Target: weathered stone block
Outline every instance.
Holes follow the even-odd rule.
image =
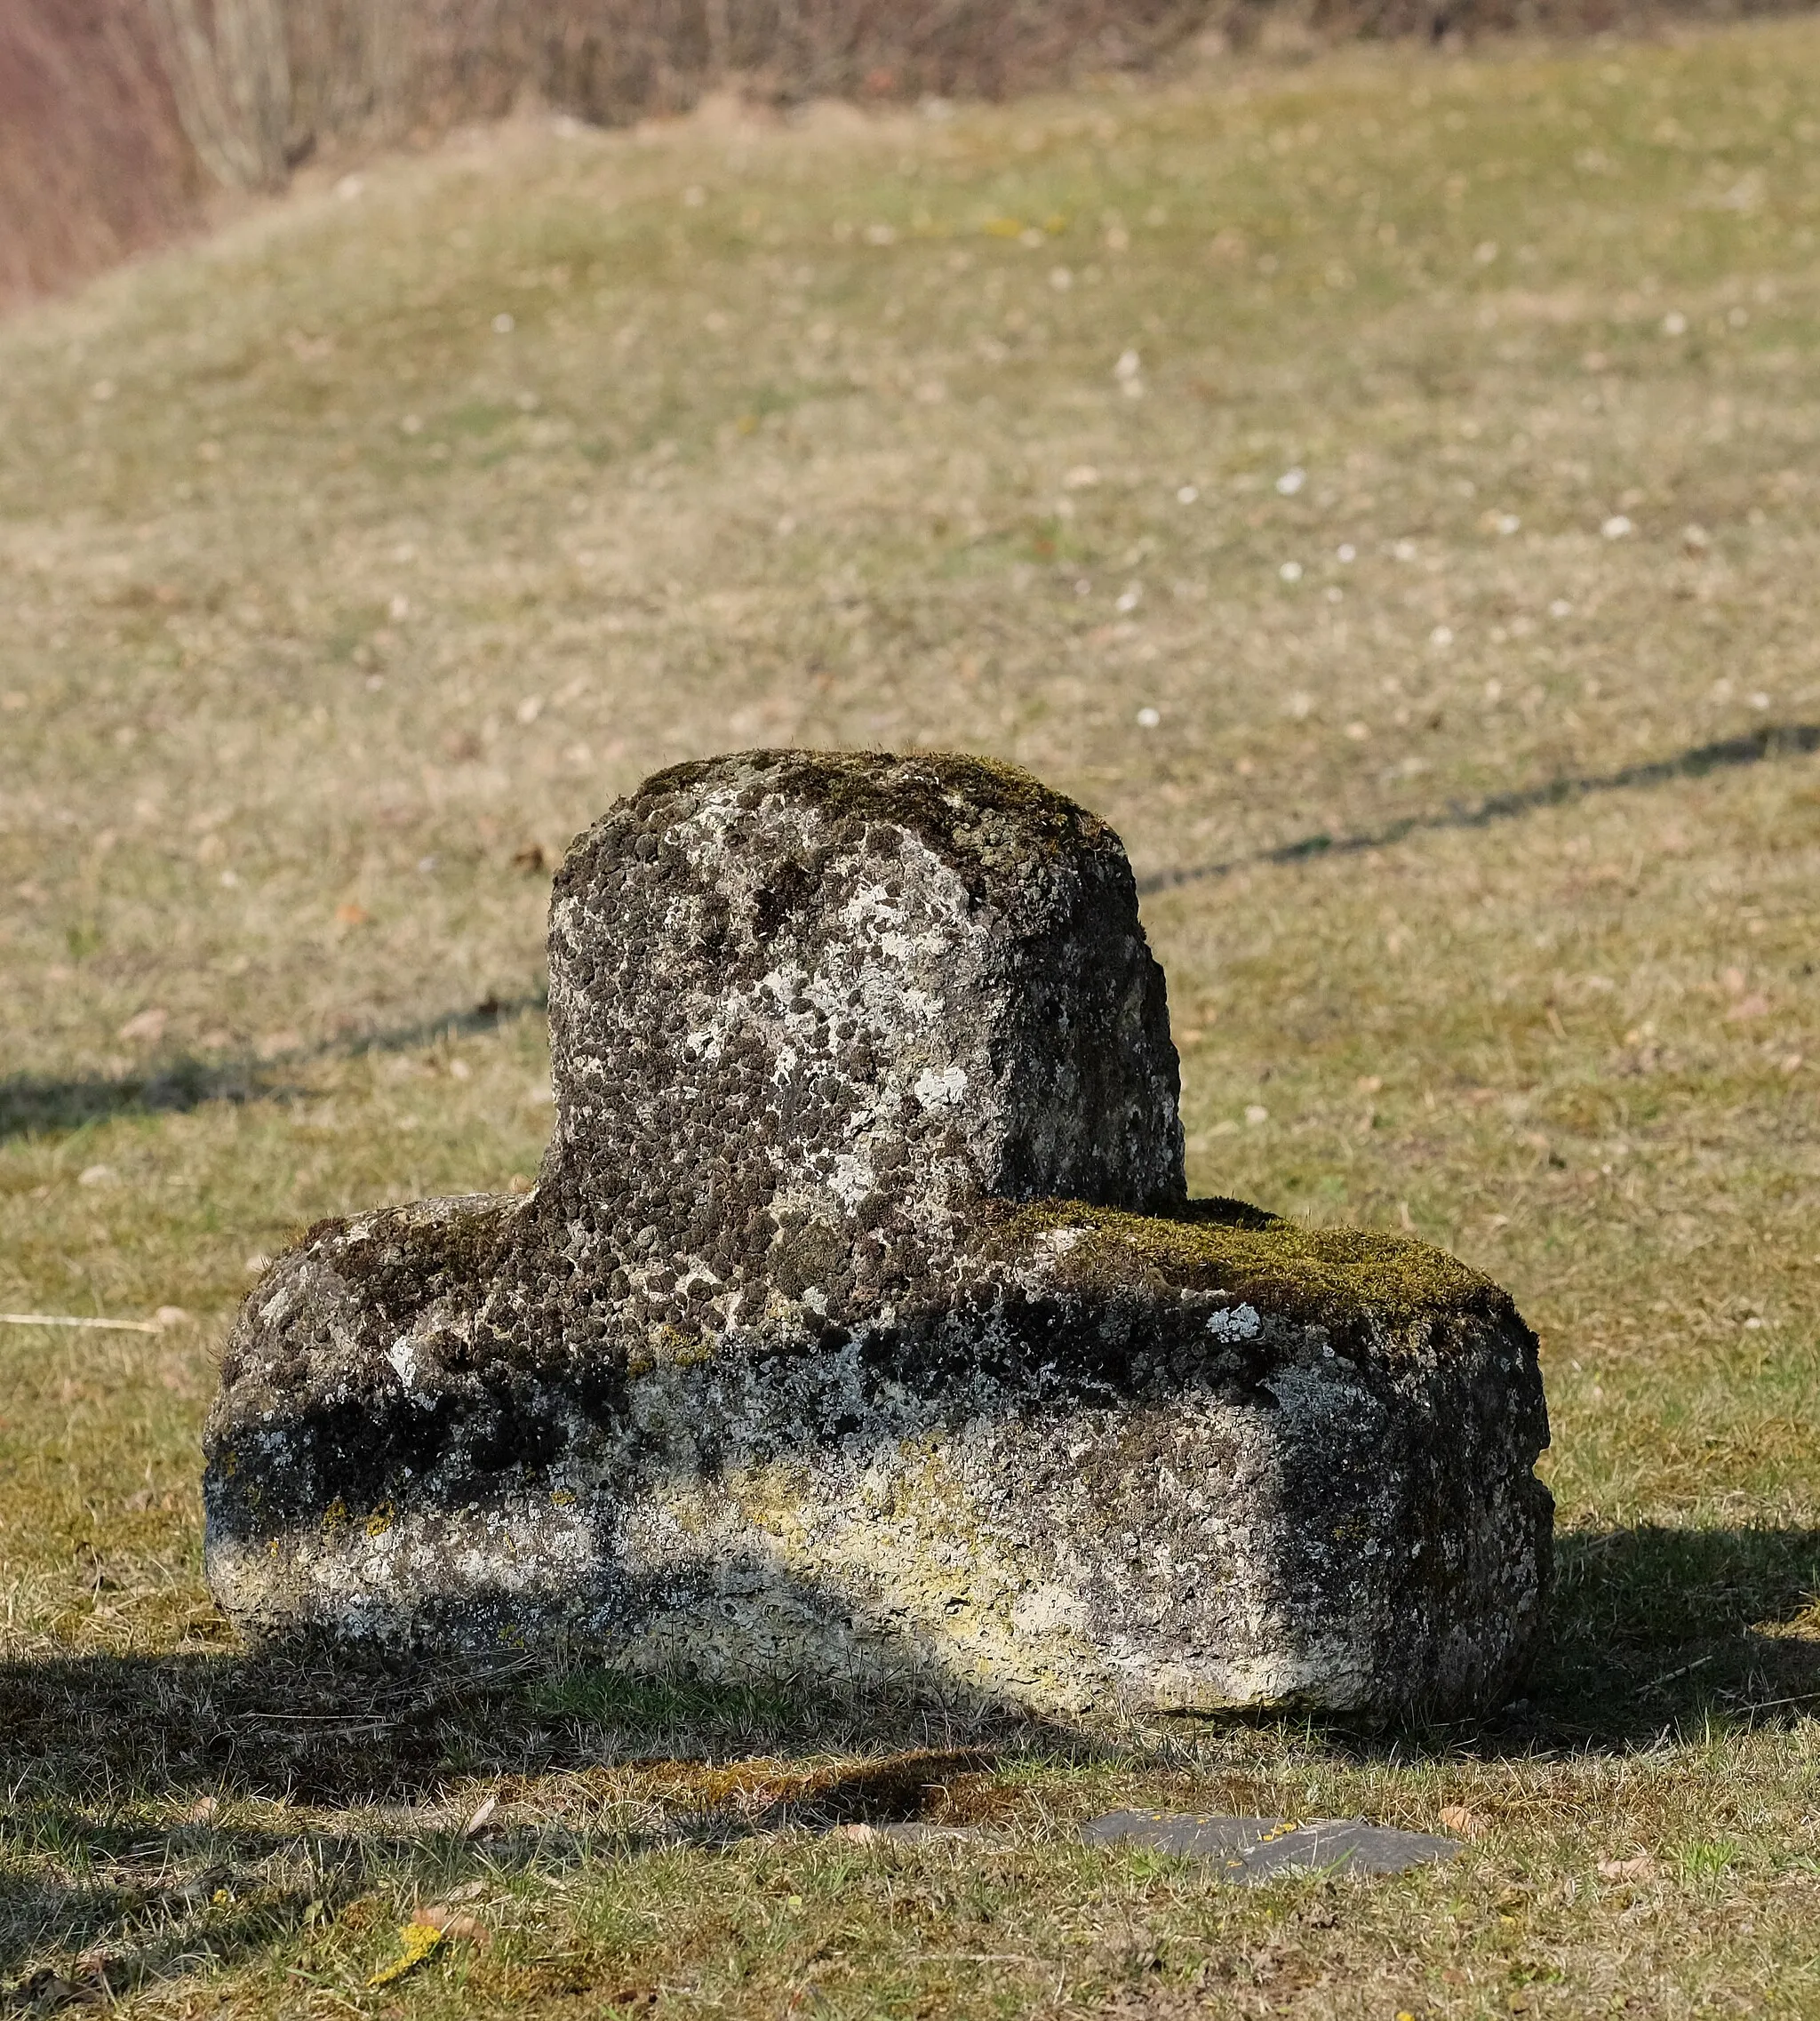
[[[1509,1687],[1533,1653],[1547,1583],[1552,1505],[1531,1469],[1547,1433],[1534,1338],[1503,1291],[1445,1255],[1399,1237],[1299,1227],[1232,1201],[1187,1202],[1162,978],[1145,945],[1123,849],[1103,823],[1020,773],[972,759],[758,752],[659,773],[575,843],[555,884],[549,944],[556,1130],[531,1194],[427,1202],[316,1228],[248,1297],[207,1435],[208,1572],[218,1599],[250,1636],[325,1633],[383,1645],[487,1648],[570,1634],[628,1667],[902,1682],[1047,1711],[1300,1703],[1376,1711],[1484,1703]]]

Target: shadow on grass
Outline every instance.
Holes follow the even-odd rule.
[[[1567,1532],[1557,1538],[1557,1582],[1550,1642],[1531,1683],[1529,1697],[1503,1715],[1512,1740],[1532,1745],[1600,1751],[1698,1736],[1715,1728],[1787,1723],[1820,1713],[1820,1530],[1807,1528],[1681,1529],[1647,1525],[1600,1532]]]
[[[303,1092],[285,1079],[286,1073],[323,1060],[352,1058],[371,1051],[391,1052],[412,1050],[442,1039],[487,1031],[521,1014],[547,1010],[547,997],[539,991],[505,1001],[490,999],[467,1010],[306,1048],[265,1061],[247,1058],[210,1061],[189,1057],[171,1060],[143,1074],[119,1077],[17,1074],[0,1077],[0,1141],[14,1136],[62,1134],[116,1116],[188,1111],[208,1103],[284,1098]]]
[[[1696,747],[1665,758],[1626,766],[1607,773],[1558,777],[1532,787],[1430,812],[1408,816],[1373,830],[1337,837],[1321,832],[1268,850],[1204,865],[1162,871],[1138,880],[1138,892],[1145,896],[1225,877],[1244,869],[1287,865],[1317,857],[1358,854],[1393,846],[1414,835],[1447,830],[1481,828],[1604,793],[1658,787],[1782,757],[1808,755],[1820,749],[1820,724],[1777,724],[1745,735]]]
[[[298,1651],[260,1656],[87,1657],[0,1665],[0,2013],[44,2012],[269,1950],[363,1892],[447,1889],[468,1873],[729,1841],[796,1823],[815,1827],[965,1814],[968,1783],[1010,1755],[1089,1761],[1109,1748],[1128,1766],[1146,1749],[1131,1737],[881,1697],[812,1700],[794,1689],[730,1688],[634,1678],[582,1662],[515,1661],[497,1668],[367,1665]],[[1602,1753],[1748,1726],[1788,1725],[1820,1713],[1820,1637],[1782,1630],[1810,1626],[1820,1583],[1820,1530],[1640,1528],[1562,1536],[1552,1644],[1523,1700],[1473,1725],[1376,1731],[1283,1714],[1313,1748],[1361,1757]],[[509,1821],[515,1778],[617,1768],[632,1771],[637,1825],[583,1830]],[[212,1806],[280,1796],[303,1807],[399,1806],[363,1830],[317,1829],[295,1813],[273,1831],[212,1823]],[[453,1789],[491,1781],[507,1792],[508,1814],[484,1841],[469,1838]]]
[[[989,1770],[1006,1745],[1079,1749],[1080,1740],[1029,1721],[944,1717],[912,1702],[811,1701],[792,1692],[642,1680],[579,1664],[558,1668],[523,1662],[478,1674],[431,1665],[385,1667],[333,1661],[318,1650],[259,1658],[93,1658],[0,1666],[0,1763],[9,1794],[0,1808],[0,2014],[52,2011],[258,1954],[371,1891],[435,1897],[466,1877],[732,1841],[786,1827],[906,1821],[926,1814],[950,1785]],[[502,1783],[508,1805],[515,1777],[619,1766],[636,1771],[635,1823],[574,1827],[504,1816],[477,1836],[450,1786],[475,1780]],[[367,1829],[318,1828],[304,1810],[266,1830],[234,1818],[226,1805],[261,1796],[331,1809],[384,1804]],[[179,1822],[145,1822],[144,1809],[176,1805]]]

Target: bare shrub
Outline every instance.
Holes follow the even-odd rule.
[[[159,31],[162,52],[187,134],[210,173],[231,187],[251,189],[282,188],[287,174],[286,144],[291,99],[284,0],[151,0],[151,13]]]
[[[706,88],[736,80],[751,92],[782,102],[829,95],[899,99],[926,95],[994,97],[1066,77],[1073,68],[1127,67],[1155,56],[1221,11],[1219,0],[288,0],[291,57],[300,128],[292,146],[339,138],[363,122],[405,132],[502,113],[524,93],[603,124],[689,108]]]
[[[1780,11],[1802,0],[0,0],[0,304],[68,283],[192,221],[207,180],[246,190],[280,188],[295,164],[322,148],[430,137],[457,122],[498,116],[528,97],[603,124],[687,109],[707,90],[729,84],[780,104],[826,96],[899,100],[927,96],[999,98],[1091,71],[1143,66],[1205,29],[1244,45],[1267,23],[1290,22],[1305,39],[1610,27],[1653,19]]]
[[[57,288],[169,236],[193,218],[204,178],[178,124],[176,107],[142,13],[116,0],[0,0],[0,305]]]

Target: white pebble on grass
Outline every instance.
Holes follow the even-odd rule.
[[[492,317],[491,327],[496,334],[504,336],[512,332],[515,327],[515,319],[508,312],[500,312]]]
[[[1455,643],[1455,634],[1451,627],[1445,625],[1438,625],[1430,633],[1430,644],[1439,650],[1445,650]]]
[[[1293,584],[1299,581],[1302,578],[1304,571],[1302,564],[1295,561],[1289,561],[1281,564],[1278,572],[1281,579],[1285,583]]]
[[[1279,493],[1286,497],[1296,495],[1303,489],[1306,480],[1306,472],[1299,467],[1294,467],[1284,472],[1276,481],[1275,488]]]
[[[1634,524],[1628,516],[1619,514],[1608,516],[1601,524],[1600,531],[1604,539],[1615,541],[1627,537],[1635,531]]]
[[[1138,726],[1146,730],[1157,728],[1161,720],[1160,712],[1154,707],[1145,706],[1138,709],[1136,714],[1136,721]]]

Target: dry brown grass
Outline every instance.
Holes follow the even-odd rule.
[[[905,103],[934,97],[997,100],[1083,78],[1160,68],[1190,50],[1269,48],[1292,62],[1347,38],[1417,37],[1447,44],[1511,32],[1671,34],[1685,22],[1798,9],[1805,0],[0,0],[0,309],[54,292],[135,253],[230,214],[221,192],[282,189],[299,162],[333,158],[345,169],[377,147],[427,143],[465,122],[491,122],[531,101],[607,126],[675,115],[730,92],[771,108],[827,99]]]
[[[1361,2014],[1816,2013],[1820,1571],[1814,898],[1820,840],[1810,455],[1820,418],[1815,25],[1794,22],[1662,48],[1458,60],[1389,51],[929,119],[698,120],[617,139],[528,124],[292,201],[0,332],[0,1309],[193,1314],[157,1337],[0,1333],[1,1980],[51,2003],[105,1978],[137,2013]],[[582,1662],[491,1679],[367,1678],[238,1662],[198,1582],[196,1433],[246,1261],[320,1213],[531,1171],[547,1126],[539,948],[549,859],[609,797],[674,757],[756,740],[957,746],[1018,760],[1109,816],[1130,842],[1183,1047],[1193,1181],[1317,1216],[1415,1226],[1509,1282],[1543,1337],[1565,1543],[1556,1645],[1527,1703],[1481,1730],[1361,1736],[1278,1721],[1081,1739],[870,1708],[634,1691]],[[1369,1889],[1316,1881],[1232,1895],[1193,1867],[1082,1849],[1076,1820],[1126,1801],[1486,1824],[1458,1865]],[[824,1836],[822,1825],[914,1801],[864,1758],[930,1744],[994,1753],[921,1800],[987,1835],[907,1846]],[[468,1885],[481,1924],[387,1993],[366,1990],[407,1913]],[[459,1833],[491,1793],[492,1836]]]

